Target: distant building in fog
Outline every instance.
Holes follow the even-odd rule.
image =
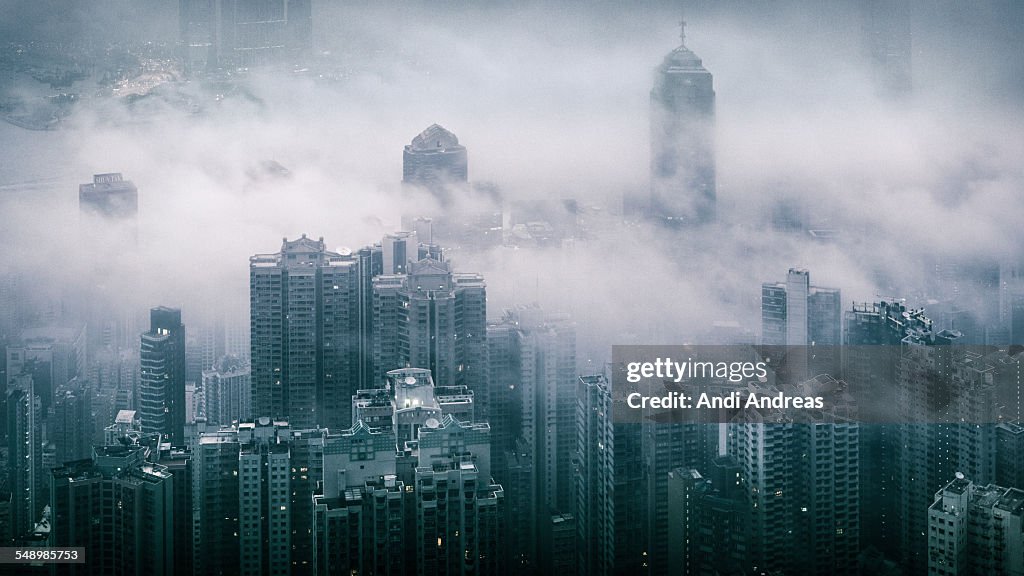
[[[799,378],[825,373],[832,375],[839,374],[840,364],[839,347],[842,335],[841,292],[837,289],[816,287],[811,285],[808,270],[790,268],[785,282],[762,284],[761,310],[762,314],[762,345],[798,347],[787,352],[792,363],[788,365],[799,372],[794,374]]]
[[[445,189],[449,186],[468,182],[468,160],[466,148],[460,144],[456,135],[437,124],[432,124],[412,140],[411,144],[405,146],[403,156],[403,183],[424,187],[434,194],[443,205],[450,199]]]
[[[221,67],[249,67],[293,61],[312,50],[312,0],[179,0],[180,36],[186,68],[190,72],[200,72]]]
[[[202,387],[205,415],[209,424],[229,425],[233,422],[247,421],[252,419],[252,404],[251,374],[249,364],[236,357],[224,356],[213,369],[202,371]]]
[[[863,21],[862,26],[864,49],[868,56],[876,91],[884,96],[891,97],[907,96],[913,89],[912,68],[911,0],[866,0],[861,3]]]
[[[92,183],[83,184],[79,185],[79,206],[82,213],[108,218],[134,222],[138,214],[138,191],[135,185],[129,180],[125,180],[121,173],[94,174]]]
[[[650,94],[651,148],[651,193],[649,213],[656,220],[673,227],[698,225],[713,222],[716,218],[715,117],[715,95],[712,75],[704,67],[700,58],[685,45],[685,25],[684,21],[680,46],[668,54],[657,70],[655,82]]]

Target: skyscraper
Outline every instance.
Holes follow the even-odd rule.
[[[468,160],[466,148],[460,144],[456,135],[437,124],[432,124],[414,138],[410,144],[405,146],[403,154],[403,183],[423,187],[436,197],[443,207],[450,199],[449,187],[464,184],[468,181]]]
[[[858,425],[852,398],[845,394],[845,384],[822,374],[797,386],[803,393],[826,396],[826,409],[820,413],[801,412],[790,414],[783,411],[746,409],[739,413],[728,426],[727,450],[747,483],[748,506],[750,511],[749,557],[758,569],[800,574],[856,574],[856,557],[859,550],[859,478]],[[777,393],[767,388],[764,393]]]
[[[295,241],[284,239],[280,253],[256,255],[250,258],[250,302],[251,350],[254,416],[288,421],[294,428],[339,427],[348,424],[350,399],[359,387],[360,357],[364,335],[360,332],[361,318],[359,261],[350,255],[327,251],[323,239],[313,241],[304,235]]]
[[[536,305],[515,307],[505,312],[500,322],[487,325],[488,367],[488,389],[492,427],[495,478],[506,487],[508,509],[517,511],[511,522],[523,522],[527,531],[510,534],[510,543],[517,565],[523,569],[541,560],[551,562],[556,557],[537,548],[538,543],[547,542],[541,529],[557,532],[565,528],[576,511],[576,493],[577,413],[576,328],[569,315],[548,313]],[[531,485],[514,485],[513,476]],[[585,528],[573,518],[574,525]]]
[[[838,289],[817,287],[810,284],[809,273],[806,269],[789,269],[786,281],[781,283],[762,283],[762,344],[768,346],[787,346],[787,365],[795,381],[820,374],[839,375],[841,358],[839,347],[842,335],[841,294]]]
[[[705,224],[716,220],[715,117],[715,98],[712,75],[704,67],[700,58],[685,45],[685,22],[681,22],[680,47],[668,54],[656,71],[655,82],[650,94],[651,110],[651,192],[650,215],[658,221],[673,227]]]
[[[181,321],[181,310],[172,308],[158,307],[151,310],[151,326],[149,331],[142,334],[140,355],[141,365],[138,406],[144,432],[162,434],[175,445],[183,445],[186,406],[185,397],[185,328]]]
[[[246,422],[214,431],[200,433],[195,448],[194,489],[196,573],[245,574],[309,574],[313,567],[312,498],[315,485],[322,480],[323,440],[326,429],[293,430],[286,423],[262,417],[253,422]]]
[[[9,386],[11,390],[7,394],[6,415],[8,450],[8,480],[7,487],[11,494],[10,519],[11,536],[17,539],[29,532],[37,521],[45,503],[45,491],[47,483],[43,476],[42,457],[42,422],[41,403],[34,391],[31,375],[20,375]]]
[[[129,180],[125,180],[121,173],[94,174],[93,182],[79,185],[79,204],[81,213],[85,216],[90,216],[102,218],[122,223],[130,228],[132,237],[137,239],[138,195],[138,191],[135,185]]]
[[[391,371],[386,375],[388,388],[361,391],[355,401],[354,427],[325,439],[322,492],[314,496],[316,570],[317,574],[403,573],[414,567],[422,574],[494,574],[501,570],[500,546],[504,491],[491,481],[489,425],[463,419],[472,414],[472,395],[462,387],[453,390],[435,386],[428,369],[410,368]]]
[[[577,504],[575,510],[578,538],[577,563],[581,574],[613,574],[615,565],[614,437],[611,416],[612,408],[610,386],[604,376],[584,376],[577,380],[576,399],[576,424],[577,432],[575,462]]]
[[[247,67],[282,63],[308,53],[312,46],[312,0],[261,0],[256,2],[241,0],[181,0],[179,9],[180,23],[180,39],[185,48],[186,71],[200,72],[219,67]]]
[[[145,462],[145,448],[139,446],[96,447],[93,458],[70,462],[52,472],[52,541],[55,546],[84,547],[87,551],[87,564],[81,573],[120,575],[169,575],[174,573],[175,532],[174,527],[174,495],[171,475],[164,466]]]
[[[438,386],[464,385],[473,390],[476,400],[475,410],[481,419],[487,419],[486,360],[486,284],[479,274],[453,273],[450,263],[430,258],[408,263],[408,273],[404,275],[380,275],[373,280],[374,344],[375,382],[384,382],[386,373],[392,370],[407,367],[428,369]]]
[[[239,358],[232,356],[224,356],[213,368],[202,372],[202,386],[207,424],[225,425],[252,419],[252,391],[250,366]]]

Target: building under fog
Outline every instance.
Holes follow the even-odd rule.
[[[194,73],[234,67],[239,68],[293,62],[308,54],[312,47],[312,0],[263,0],[256,2],[241,0],[181,0],[179,4],[180,32],[179,38],[187,71]]]
[[[375,382],[384,382],[389,371],[405,367],[428,369],[438,386],[465,385],[476,394],[478,415],[487,418],[486,357],[486,284],[479,274],[453,272],[449,262],[426,257],[418,261],[408,262],[408,274],[384,274],[373,278],[373,354],[375,369]]]
[[[790,269],[785,282],[762,284],[761,308],[762,322],[762,344],[768,346],[787,346],[787,365],[796,380],[821,374],[839,375],[840,366],[840,347],[842,334],[841,294],[839,289],[817,287],[810,284],[809,271],[801,269]]]
[[[135,185],[129,180],[125,180],[121,173],[94,174],[93,182],[79,185],[79,205],[81,213],[95,216],[129,222],[134,226],[138,215],[138,191]]]
[[[700,58],[685,45],[685,21],[681,30],[680,45],[666,56],[656,72],[654,85],[650,93],[651,189],[649,212],[651,217],[671,227],[694,226],[713,222],[716,218],[715,117],[715,97],[712,74],[704,67]]]
[[[423,187],[432,193],[443,205],[450,200],[449,187],[464,184],[468,181],[468,158],[466,148],[460,144],[456,135],[437,124],[432,124],[414,138],[410,144],[405,146],[403,154],[403,183]]]

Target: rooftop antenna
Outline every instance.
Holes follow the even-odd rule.
[[[681,3],[680,10],[680,20],[679,24],[680,26],[680,36],[681,46],[685,45],[685,28],[686,24],[685,15],[685,5]]]

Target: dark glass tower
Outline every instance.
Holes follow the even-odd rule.
[[[668,54],[656,72],[655,82],[651,92],[651,199],[649,213],[652,218],[672,227],[696,226],[714,221],[716,217],[716,191],[714,134],[715,120],[715,97],[712,74],[703,67],[701,59],[685,45],[685,22],[682,22],[681,45]]]
[[[155,307],[150,312],[151,324],[150,330],[141,335],[141,368],[139,392],[140,397],[139,408],[143,432],[161,433],[175,445],[184,445],[185,404],[185,328],[181,322],[181,310],[164,307]]]

